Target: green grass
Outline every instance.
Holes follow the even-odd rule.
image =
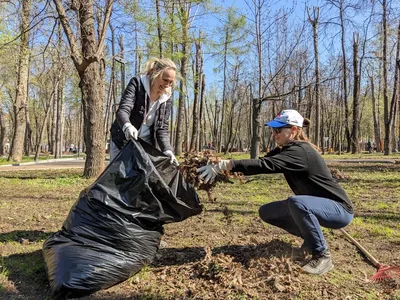
[[[219,183],[214,190],[217,202],[208,202],[205,191],[199,191],[199,196],[204,205],[204,212],[183,222],[166,225],[164,239],[168,244],[168,248],[164,250],[163,255],[171,255],[166,264],[155,267],[150,264],[124,282],[104,292],[109,298],[168,299],[184,297],[186,289],[209,289],[210,294],[214,288],[225,288],[217,284],[190,277],[205,257],[196,258],[187,263],[183,262],[191,251],[209,246],[214,250],[222,247],[235,257],[234,263],[252,251],[262,257],[268,254],[268,248],[260,248],[258,253],[253,247],[259,244],[269,244],[273,239],[289,245],[289,258],[291,254],[291,246],[299,245],[300,241],[291,235],[260,221],[257,208],[268,202],[285,199],[292,194],[282,174],[263,175],[245,177],[242,184],[239,179],[232,179],[232,183]],[[0,172],[0,238],[2,258],[0,262],[0,293],[16,284],[21,297],[34,295],[30,299],[45,299],[39,291],[48,289],[41,251],[42,243],[53,233],[59,230],[80,191],[94,181],[80,177],[81,170],[39,170],[41,171]],[[341,183],[355,205],[356,216],[346,230],[370,251],[384,262],[391,262],[397,259],[400,248],[400,218],[398,214],[400,207],[400,164],[353,164],[345,163],[334,166],[351,178]],[[323,228],[323,232],[332,249],[335,260],[335,269],[325,277],[314,277],[300,274],[302,289],[290,299],[320,299],[324,289],[342,292],[335,298],[340,299],[343,294],[349,295],[354,299],[396,299],[396,295],[385,296],[381,288],[361,282],[364,273],[370,275],[377,271],[372,265],[366,262],[366,258],[337,231]],[[233,289],[229,297],[233,299],[253,299]],[[242,253],[233,253],[237,246],[244,247]],[[260,257],[250,257],[248,262],[255,261]],[[277,299],[284,294],[273,294]],[[176,252],[183,256],[177,260]],[[262,269],[256,271],[262,273]]]

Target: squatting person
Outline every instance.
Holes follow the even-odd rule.
[[[353,205],[346,193],[332,177],[330,171],[321,155],[317,152],[317,147],[309,142],[302,128],[310,125],[310,121],[304,118],[295,110],[288,109],[282,111],[271,121],[264,124],[271,127],[277,147],[271,151],[264,157],[257,159],[231,160],[223,160],[217,164],[204,166],[197,170],[206,183],[214,180],[216,175],[223,170],[230,170],[234,172],[241,172],[247,175],[267,173],[283,173],[287,182],[295,195],[285,200],[277,201],[263,205],[259,208],[259,214],[262,220],[268,223],[279,227],[294,235],[301,237],[304,241],[302,248],[310,251],[313,257],[302,267],[305,272],[320,275],[330,271],[333,267],[331,255],[322,231],[321,226],[328,228],[337,229],[347,226],[353,218]]]

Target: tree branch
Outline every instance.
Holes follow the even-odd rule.
[[[77,44],[71,27],[61,0],[53,0],[56,6],[57,11],[59,15],[60,20],[63,27],[69,43],[71,50],[71,56],[75,65],[78,70],[82,68],[83,60],[82,54]]]
[[[104,20],[101,32],[101,36],[99,38],[98,48],[96,53],[96,57],[100,58],[103,51],[105,41],[107,30],[108,24],[110,20],[114,0],[108,0],[107,2],[107,6]]]

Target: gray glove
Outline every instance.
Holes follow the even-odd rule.
[[[229,162],[229,160],[221,160],[219,163],[215,164],[208,165],[201,167],[196,170],[197,173],[202,173],[198,176],[202,179],[203,179],[205,184],[209,183],[213,183],[217,174],[222,173],[222,171],[227,170],[229,170],[227,166]]]
[[[137,140],[138,138],[138,130],[130,123],[125,123],[123,127],[123,131],[125,135],[127,141],[132,140],[130,139]]]
[[[170,158],[170,163],[176,165],[174,166],[179,166],[179,162],[177,160],[175,156],[171,150],[167,150],[163,152],[164,154]]]

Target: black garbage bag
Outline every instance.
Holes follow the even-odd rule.
[[[181,221],[191,216],[201,213],[202,209],[195,189],[185,181],[177,167],[171,165],[168,157],[147,143],[134,141],[128,143],[93,184],[82,191],[63,225],[61,230],[46,240],[43,246],[43,254],[52,294],[56,298],[82,297],[124,281],[154,259],[163,233],[163,224]]]

